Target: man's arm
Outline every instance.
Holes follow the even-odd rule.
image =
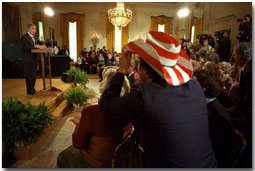
[[[113,115],[114,116],[123,121],[136,121],[144,112],[144,107],[142,94],[138,84],[136,85],[132,88],[130,93],[122,97],[120,97],[121,88],[123,84],[124,78],[124,74],[118,72],[111,78],[106,87],[104,92],[101,97],[99,103],[99,108],[102,112]]]

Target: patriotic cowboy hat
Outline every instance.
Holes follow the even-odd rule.
[[[150,31],[147,36],[146,42],[135,41],[128,43],[126,48],[127,50],[137,54],[147,63],[164,79],[171,85],[176,86],[183,84],[187,82],[191,79],[192,75],[192,65],[188,56],[181,48],[180,42],[175,38],[167,34],[162,32]]]

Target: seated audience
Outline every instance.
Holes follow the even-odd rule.
[[[200,63],[199,62],[195,60],[191,60],[193,71],[195,71],[201,69]]]
[[[228,92],[231,87],[233,83],[233,81],[231,77],[229,75],[229,71],[231,67],[231,64],[227,62],[224,61],[220,63],[219,66],[221,74],[221,78],[223,85],[226,89]]]
[[[98,60],[95,55],[95,53],[93,50],[90,57],[90,73],[92,74],[96,74],[97,72],[97,68]]]
[[[210,52],[208,56],[208,61],[212,61],[216,63],[217,64],[221,63],[220,62],[220,58],[219,55],[215,52],[215,48],[213,47],[212,47]]]
[[[234,64],[231,68],[229,74],[233,81],[233,83],[228,93],[228,99],[231,107],[234,107],[231,109],[235,109],[233,108],[238,107],[239,103],[239,93],[240,77],[240,70],[237,65],[238,64]]]
[[[87,52],[84,57],[82,59],[82,70],[86,72],[88,74],[90,74],[90,71],[91,61],[90,57]]]
[[[200,53],[203,53],[204,52],[207,56],[210,52],[212,47],[210,47],[212,46],[208,44],[208,39],[204,39],[203,42],[203,44],[199,50]]]
[[[107,55],[107,59],[105,63],[106,66],[108,66],[115,65],[113,64],[114,60],[111,53],[108,53]]]
[[[245,150],[244,154],[245,162],[246,162],[245,167],[252,167],[252,80],[254,77],[252,71],[252,45],[246,42],[244,42],[236,45],[234,49],[234,59],[236,63],[241,69],[240,79],[239,94],[239,103],[240,101],[239,108],[240,114],[244,116],[246,119],[246,121],[243,127],[241,132],[242,132],[247,140],[247,147]]]
[[[57,161],[58,167],[65,168],[100,167],[105,167],[103,168],[111,167],[111,163],[113,155],[114,150],[118,144],[122,141],[123,131],[124,127],[129,123],[116,120],[114,117],[104,114],[99,110],[98,105],[92,105],[84,108],[82,112],[81,118],[76,117],[71,120],[76,124],[75,130],[72,136],[73,138],[73,145],[69,147],[58,155]],[[116,72],[118,68],[110,66],[105,68],[103,72],[103,80],[100,84],[100,92],[103,93],[107,83]],[[120,92],[120,96],[122,96],[129,92],[130,89],[128,81],[126,77]]]
[[[229,103],[228,102],[228,94],[226,86],[223,84],[223,80],[221,79],[223,79],[222,75],[220,71],[219,65],[218,65],[215,63],[211,61],[207,61],[209,62],[206,62],[203,68],[205,70],[211,72],[215,74],[219,77],[222,83],[222,87],[220,91],[220,93],[218,97],[218,99],[223,106],[226,107],[227,107]]]
[[[113,63],[115,66],[119,66],[119,55],[118,53],[115,57],[115,58],[113,62]]]
[[[205,70],[211,72],[215,74],[219,77],[221,75],[219,67],[217,64],[211,61],[207,61],[209,62],[206,62],[203,68]]]
[[[200,84],[203,89],[205,96],[207,104],[208,115],[209,127],[210,136],[212,141],[213,149],[217,162],[219,168],[228,168],[232,167],[232,159],[233,141],[232,143],[233,137],[233,131],[231,122],[229,114],[225,110],[223,106],[221,105],[217,99],[217,95],[218,95],[221,88],[221,82],[218,76],[208,71],[203,70],[199,70],[194,72],[194,77]]]
[[[100,80],[101,83],[102,80],[102,74],[105,64],[105,58],[104,58],[102,53],[99,53],[98,60],[98,66],[97,64],[99,76]]]

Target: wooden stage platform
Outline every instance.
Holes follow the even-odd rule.
[[[51,101],[52,97],[43,96],[29,95],[26,92],[26,90],[25,79],[2,79],[2,101],[5,102],[7,101],[9,95],[14,97],[17,96],[18,100],[25,103],[26,101],[30,101],[32,104],[36,105],[45,100],[47,105]],[[67,90],[71,87],[72,83],[65,83],[59,78],[55,78],[57,79],[52,79],[52,85],[57,88],[61,90],[63,91],[61,92],[53,92],[58,96]],[[36,81],[35,88],[38,92],[39,91],[43,89],[42,83],[42,79],[37,79]],[[50,86],[49,85],[49,81],[50,80],[46,79],[46,87]]]

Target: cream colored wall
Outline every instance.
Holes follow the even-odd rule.
[[[16,3],[21,5],[22,29],[24,33],[26,24],[32,21],[32,13],[26,11],[31,11],[31,8],[35,11],[42,11],[44,6],[49,6],[53,8],[56,14],[52,18],[48,17],[45,24],[46,28],[46,33],[45,38],[49,39],[49,27],[55,28],[56,32],[56,38],[59,46],[62,46],[62,38],[60,24],[60,14],[65,13],[74,12],[85,15],[85,46],[88,50],[92,45],[90,41],[93,34],[97,34],[99,37],[99,42],[97,47],[101,47],[107,45],[106,30],[106,14],[108,9],[114,8],[116,4],[112,2],[102,3],[103,2],[87,3],[47,3],[32,3],[32,7],[30,3]],[[194,8],[195,3],[131,3],[125,3],[125,8],[131,9],[133,13],[133,18],[129,26],[129,41],[132,41],[136,39],[140,36],[145,37],[150,28],[150,20],[151,16],[155,16],[164,15],[169,17],[173,17],[173,35],[177,37],[178,31],[182,31],[186,36],[186,38],[190,38],[191,24],[191,15],[185,18],[185,22],[181,24],[185,25],[185,29],[179,28],[181,20],[177,16],[177,11],[183,7]],[[235,45],[238,41],[236,37],[238,30],[239,23],[235,22],[237,18],[242,18],[247,13],[251,14],[251,3],[234,2],[224,3],[217,2],[219,3],[203,3],[204,7],[204,21],[203,32],[213,35],[215,31],[228,28],[231,28],[232,32],[231,37],[232,45]]]
[[[203,32],[206,33],[213,35],[215,31],[226,29],[231,29],[231,33],[230,37],[231,41],[231,49],[233,50],[234,45],[238,44],[238,39],[236,39],[237,34],[238,36],[238,31],[239,23],[235,21],[239,18],[243,18],[245,14],[252,14],[252,3],[246,2],[229,2],[223,3],[217,2],[219,3],[205,3],[204,10],[204,23]]]
[[[26,28],[27,24],[32,23],[32,6],[30,2],[22,3],[24,2],[15,2],[14,4],[18,5],[20,7],[21,19],[21,33],[22,35],[26,33]]]
[[[178,5],[174,3],[175,4],[170,3],[154,5],[152,3],[148,5],[141,4],[137,3],[138,4],[130,7],[132,8],[130,8],[133,12],[133,18],[131,24],[130,22],[129,35],[129,41],[133,41],[137,39],[139,36],[145,38],[150,29],[151,17],[152,16],[156,16],[163,15],[169,17],[173,17],[173,25],[175,26],[177,20],[176,16],[177,10]],[[176,28],[177,27],[173,27],[173,35],[176,36]]]
[[[44,6],[49,6],[53,8],[56,14],[52,18],[48,17],[45,24],[46,28],[46,39],[50,38],[49,37],[49,28],[50,26],[56,29],[56,40],[58,41],[58,45],[62,47],[62,38],[60,24],[60,14],[65,13],[74,12],[86,15],[85,16],[85,46],[88,50],[92,45],[90,41],[93,34],[97,34],[99,37],[99,42],[97,46],[101,48],[102,46],[107,45],[106,30],[106,16],[108,9],[114,8],[116,5],[116,3],[103,3],[97,2],[99,3],[43,3],[32,3],[33,9],[34,12],[38,11],[42,11]],[[125,3],[125,8],[131,9],[133,13],[133,17],[132,21],[129,26],[129,41],[133,41],[139,36],[145,37],[148,32],[150,28],[150,20],[151,16],[166,15],[164,16],[173,17],[174,26],[177,22],[176,17],[177,3],[167,3],[163,4],[147,3],[146,5],[139,3]],[[173,27],[173,34],[175,35],[176,27]]]

